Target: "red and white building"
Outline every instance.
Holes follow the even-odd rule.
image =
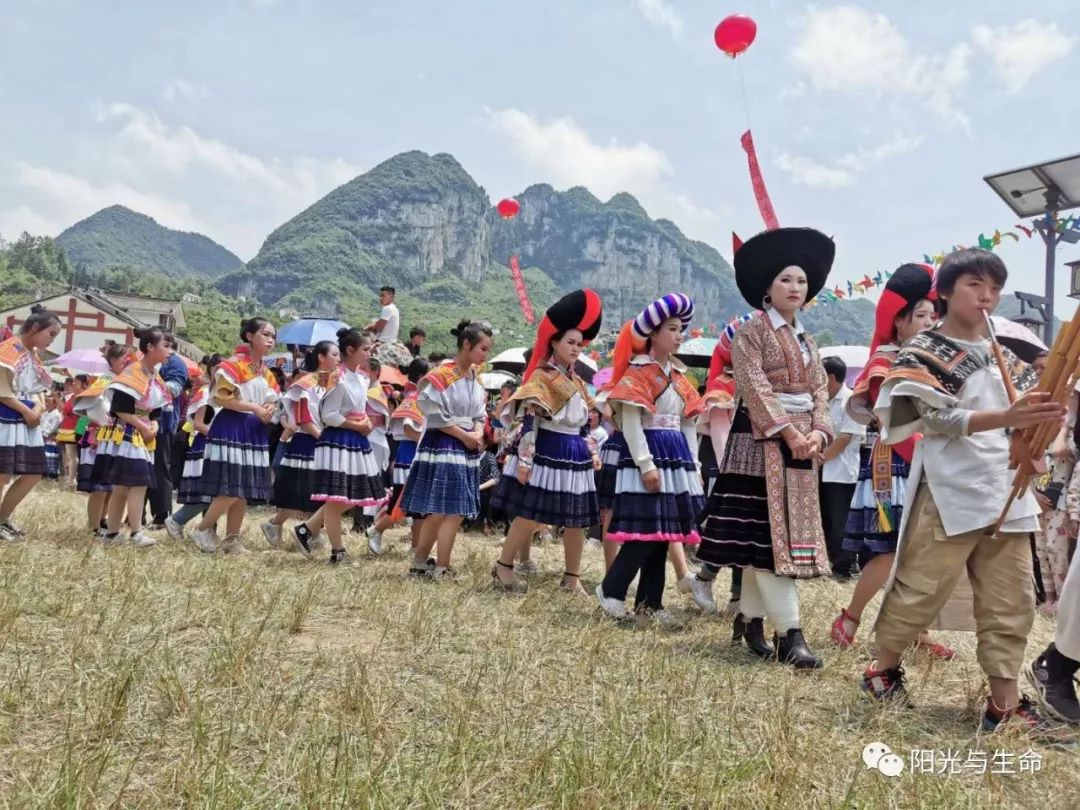
[[[120,294],[114,294],[96,290],[74,290],[47,298],[29,302],[0,312],[0,322],[15,329],[29,316],[31,308],[35,304],[43,306],[57,315],[61,323],[61,330],[50,350],[52,354],[58,355],[74,349],[99,349],[108,338],[122,345],[135,345],[134,330],[156,325],[169,330],[185,328],[182,302]],[[178,347],[180,353],[196,361],[201,360],[204,353],[195,345],[179,338]]]

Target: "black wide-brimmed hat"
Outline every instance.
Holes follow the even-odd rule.
[[[824,287],[835,256],[835,244],[831,238],[813,228],[801,227],[788,227],[764,231],[747,240],[735,253],[734,264],[737,286],[749,305],[758,309],[763,308],[763,300],[774,280],[787,266],[798,266],[806,274],[808,285],[807,302],[813,299]]]

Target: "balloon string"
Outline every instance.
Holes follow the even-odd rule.
[[[741,62],[736,58],[735,60],[737,67],[743,103],[747,126],[747,128],[752,130],[749,105]]]

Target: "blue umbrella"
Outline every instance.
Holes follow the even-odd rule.
[[[283,326],[278,330],[277,339],[279,344],[307,346],[312,346],[323,340],[336,340],[338,330],[350,327],[345,323],[337,320],[317,318],[301,318]]]

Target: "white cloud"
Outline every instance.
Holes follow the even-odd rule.
[[[606,198],[618,192],[654,186],[660,178],[671,173],[671,166],[663,152],[642,141],[633,145],[622,145],[613,139],[606,145],[595,143],[586,131],[568,117],[555,119],[545,123],[518,109],[511,108],[499,111],[488,111],[495,128],[508,138],[521,155],[546,172],[555,185],[585,185],[597,196]]]
[[[888,18],[856,6],[845,5],[827,8],[811,8],[802,20],[802,29],[791,55],[795,67],[804,74],[813,90],[853,93],[882,97],[890,96],[906,98],[927,108],[945,120],[967,127],[970,120],[959,107],[956,96],[969,82],[968,63],[972,48],[966,43],[957,44],[942,57],[916,52]]]
[[[7,241],[15,241],[23,232],[38,236],[44,235],[55,236],[63,230],[64,226],[59,223],[44,216],[27,206],[19,206],[10,210],[0,212],[0,237]]]
[[[675,37],[681,36],[684,26],[684,20],[670,3],[665,0],[635,0],[635,4],[638,10],[647,21],[655,27],[668,30]]]
[[[67,226],[105,207],[119,204],[152,217],[162,225],[182,230],[206,232],[206,224],[194,215],[189,205],[152,193],[141,191],[126,184],[116,182],[98,185],[82,177],[53,168],[21,162],[15,162],[14,184],[48,203],[50,216],[38,215],[43,221],[60,220]]]
[[[892,157],[912,152],[920,146],[923,140],[921,136],[907,136],[899,133],[891,139],[871,148],[861,148],[856,151],[847,153],[826,163],[808,157],[796,156],[783,152],[776,157],[775,163],[780,169],[790,175],[794,183],[814,188],[836,188],[854,185],[858,175],[875,165]]]
[[[781,152],[774,161],[776,165],[791,176],[794,183],[814,188],[835,188],[853,185],[856,176],[851,170],[836,166],[830,166],[819,162],[811,158],[790,155],[786,152]]]
[[[1053,63],[1065,57],[1075,46],[1077,37],[1064,35],[1055,23],[1044,24],[1032,19],[1025,19],[1011,26],[990,27],[985,25],[977,25],[972,33],[976,46],[989,54],[998,73],[1011,93],[1020,92],[1040,73]]]
[[[0,214],[0,232],[7,233],[21,222],[31,224],[37,232],[56,232],[102,208],[118,203],[150,216],[166,227],[202,232],[246,258],[254,254],[269,232],[340,184],[359,174],[361,170],[341,159],[321,160],[300,155],[286,160],[259,157],[220,140],[205,136],[187,126],[168,123],[154,111],[116,102],[99,111],[100,138],[78,143],[78,170],[55,161],[52,165],[37,165],[27,162],[0,164],[0,198],[18,199],[19,208]]]
[[[708,207],[700,206],[687,195],[674,189],[670,183],[673,169],[666,155],[660,150],[644,142],[626,146],[613,139],[606,144],[598,143],[570,117],[564,117],[544,122],[525,112],[514,108],[497,111],[486,110],[494,128],[508,140],[517,153],[541,174],[541,179],[557,187],[584,186],[604,201],[619,192],[628,192],[637,197],[652,218],[669,218],[693,238],[715,241],[726,237],[724,219],[732,213],[728,206]]]
[[[198,101],[207,97],[208,91],[204,85],[198,84],[178,78],[168,81],[162,91],[163,98],[169,103]]]

